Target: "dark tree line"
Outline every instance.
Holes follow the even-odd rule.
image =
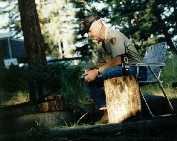
[[[176,41],[172,39],[177,35],[176,29],[177,31],[177,1],[175,0],[106,0],[100,1],[104,3],[106,7],[100,10],[97,9],[97,7],[92,7],[93,3],[98,1],[93,0],[89,0],[81,1],[74,0],[72,1],[78,8],[79,6],[80,10],[78,13],[78,20],[79,20],[84,16],[97,14],[107,18],[110,19],[110,23],[114,25],[118,25],[120,30],[124,33],[130,38],[132,38],[132,39],[138,50],[142,53],[144,52],[145,48],[146,47],[152,44],[163,41],[166,41],[167,43],[170,47],[171,51],[175,54],[177,54],[177,52]],[[89,7],[90,11],[88,12]]]
[[[108,18],[110,23],[114,25],[118,25],[120,30],[128,36],[128,37],[133,39],[133,41],[137,48],[142,54],[146,47],[157,42],[166,41],[170,48],[173,53],[177,54],[176,42],[177,42],[174,38],[177,34],[177,0],[103,0],[99,2],[105,3],[103,9],[98,9],[97,6],[93,6],[93,3],[98,2],[95,0],[72,0],[68,2],[73,2],[77,9],[76,18],[78,18],[78,24],[81,19],[88,15],[96,15]],[[24,41],[28,62],[30,66],[45,65],[46,63],[46,59],[45,54],[46,48],[43,36],[42,37],[40,23],[36,8],[35,0],[18,0],[18,5],[20,13],[21,22],[21,26],[15,26],[12,28],[19,27],[15,29],[18,30],[22,29],[24,37]],[[76,36],[76,41],[82,41],[84,38]],[[76,35],[79,35],[79,29],[76,29]],[[84,52],[82,55],[88,54],[90,53]],[[93,48],[86,47],[88,50]]]

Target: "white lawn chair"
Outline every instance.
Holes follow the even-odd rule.
[[[168,103],[169,107],[173,114],[174,110],[173,107],[167,96],[163,87],[162,82],[160,79],[161,70],[165,65],[166,54],[168,46],[167,45],[165,42],[160,43],[155,45],[153,45],[147,48],[145,55],[143,59],[143,63],[138,63],[137,66],[137,75],[139,82],[140,86],[145,85],[151,84],[158,83],[164,95],[164,96]],[[153,116],[154,116],[145,98],[141,92],[141,94],[143,99],[149,111],[149,113]]]

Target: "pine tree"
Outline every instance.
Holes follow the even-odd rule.
[[[122,30],[125,34],[133,39],[135,44],[140,51],[141,49],[141,51],[145,49],[144,47],[154,44],[161,41],[166,41],[170,47],[172,51],[176,54],[177,50],[173,41],[172,40],[173,37],[177,34],[175,26],[176,26],[176,21],[175,19],[177,14],[175,12],[176,8],[176,4],[177,2],[174,0],[167,1],[159,0],[150,0],[152,1],[144,0],[133,0],[135,1],[129,0],[106,0],[106,3],[109,5],[111,13],[111,23],[119,25],[122,29]],[[175,10],[170,10],[170,9],[174,9]],[[171,33],[169,32],[172,31]]]
[[[41,33],[41,29],[40,27],[39,20],[36,8],[35,0],[28,1],[24,0],[18,0],[20,14],[21,18],[21,22],[24,38],[24,43],[27,55],[29,65],[35,65],[42,64],[46,64],[45,53],[45,45],[43,37]]]
[[[20,38],[22,37],[22,33],[20,21],[20,14],[18,8],[18,1],[16,0],[4,0],[5,5],[2,9],[0,14],[3,15],[4,15],[8,17],[8,23],[2,27],[0,28],[6,30],[10,32],[12,37],[15,38]]]
[[[103,7],[99,9],[95,6],[96,2],[98,6],[100,4],[102,3],[95,1],[97,0],[85,0],[81,1],[75,0],[71,0],[71,1],[75,6],[76,10],[77,8],[76,15],[77,22],[75,23],[79,25],[81,20],[82,20],[87,16],[92,16],[90,15],[97,16],[98,16],[102,18],[107,16],[108,14],[108,12],[107,7]],[[91,40],[87,40],[87,37],[81,35],[80,27],[78,26],[76,27],[75,36],[75,42],[79,44],[80,45],[76,48],[76,52],[78,52],[83,58],[87,60],[93,57],[94,51],[94,46],[97,46],[97,44],[94,44]]]
[[[71,1],[45,0],[38,0],[37,2],[37,6],[40,22],[42,33],[44,35],[46,43],[48,44],[49,48],[47,49],[47,53],[50,55],[61,58],[62,56],[63,55],[65,55],[65,57],[71,57],[72,54],[70,53],[73,48],[74,43],[73,38],[74,40],[74,33],[75,23],[74,25],[75,19],[75,10],[73,7],[72,3],[69,2]],[[62,46],[65,54],[62,54]]]

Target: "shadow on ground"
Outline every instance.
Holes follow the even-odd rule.
[[[169,139],[171,140],[175,140],[177,131],[177,124],[176,115],[163,117],[158,115],[163,115],[172,114],[166,99],[162,96],[158,96],[144,95],[153,113],[157,117],[153,118],[151,117],[144,102],[142,100],[142,113],[136,117],[132,118],[121,124],[107,125],[89,125],[89,128],[79,126],[79,130],[75,129],[74,127],[72,131],[70,127],[66,128],[68,123],[72,122],[73,126],[78,120],[78,114],[77,116],[72,113],[63,112],[59,111],[57,112],[43,113],[39,113],[37,105],[31,105],[30,103],[26,103],[19,105],[2,108],[0,110],[0,140],[5,141],[9,141],[13,139],[13,141],[18,140],[33,141],[37,140],[40,141],[56,141],[58,140],[63,141],[67,141],[71,140],[76,141],[86,140],[99,141],[103,140],[107,141],[126,140],[126,141],[131,140],[141,141],[151,140],[160,141],[164,140],[165,141]],[[91,112],[81,120],[80,119],[80,124],[94,124],[95,120],[96,122],[101,115],[102,114]],[[174,108],[175,112],[177,112],[177,99],[170,99],[171,102]],[[65,125],[65,128],[56,128],[60,125]],[[63,133],[67,132],[66,135]]]

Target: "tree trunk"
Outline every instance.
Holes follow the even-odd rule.
[[[29,65],[35,65],[42,64],[46,64],[45,53],[45,45],[44,40],[41,33],[41,29],[40,27],[39,20],[36,8],[35,0],[18,0],[20,14],[21,18],[21,22],[24,38],[24,43],[28,60]]]
[[[174,29],[174,33],[177,33],[175,31],[177,31],[177,2],[175,0],[171,3],[173,3],[174,11],[173,13],[174,17],[175,25],[174,28],[176,29]]]
[[[155,11],[155,15],[159,23],[159,28],[161,33],[162,32],[163,35],[164,33],[165,39],[166,41],[168,45],[169,45],[172,52],[177,55],[177,49],[174,44],[172,40],[172,36],[171,35],[168,31],[169,29],[166,27],[165,22],[162,18],[161,15],[160,11],[162,11],[158,8],[158,4],[157,0],[155,0],[154,7]]]
[[[27,56],[27,61],[28,59],[29,66],[45,65],[46,64],[45,49],[45,45],[43,37],[41,33],[41,29],[40,27],[39,20],[36,8],[35,0],[18,0],[19,8],[21,18],[22,32],[23,30],[24,40],[24,44]],[[30,101],[32,102],[36,102],[40,99],[37,98],[41,97],[39,96],[44,94],[38,92],[41,84],[36,84],[33,80],[29,80]]]
[[[123,77],[118,77],[110,79],[104,81],[105,92],[106,98],[106,104],[107,108],[108,116],[109,123],[119,123],[133,116],[134,116],[141,111],[141,104],[139,90],[139,86],[137,81],[134,76],[121,76]]]
[[[3,60],[4,60],[3,54],[3,50],[0,46],[0,67],[4,66],[4,64]]]

